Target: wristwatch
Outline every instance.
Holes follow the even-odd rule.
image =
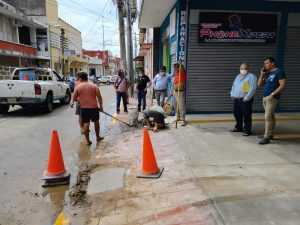
[[[271,95],[274,96],[275,95],[272,91]]]

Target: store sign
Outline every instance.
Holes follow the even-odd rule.
[[[186,34],[186,11],[181,11],[180,16],[180,21],[179,38],[179,55],[178,60],[181,61],[185,61],[185,52]]]
[[[199,41],[202,43],[276,43],[277,31],[277,14],[264,14],[242,13],[234,13],[212,12],[200,12],[200,23]]]
[[[64,50],[64,56],[72,57],[76,57],[76,53],[75,50]]]

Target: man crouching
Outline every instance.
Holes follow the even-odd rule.
[[[157,129],[161,129],[165,128],[165,124],[166,125],[164,120],[165,118],[165,113],[163,108],[159,106],[152,106],[154,107],[150,107],[150,109],[143,112],[144,119],[148,129],[153,129],[154,132],[156,132],[159,130]]]

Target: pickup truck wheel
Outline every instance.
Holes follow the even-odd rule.
[[[47,113],[49,113],[53,111],[53,95],[50,93],[48,93],[46,97],[46,100],[44,104],[44,111]]]
[[[71,100],[71,94],[69,90],[66,92],[66,93],[65,97],[62,99],[60,101],[61,104],[69,104]]]
[[[9,109],[9,105],[0,105],[0,114],[4,114],[8,113]]]

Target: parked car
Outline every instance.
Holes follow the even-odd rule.
[[[89,75],[89,81],[94,83],[95,84],[99,85],[98,79],[97,79],[95,75],[91,75],[90,77]]]
[[[53,70],[49,68],[16,68],[13,72],[10,80],[0,80],[0,113],[4,114],[8,112],[10,106],[19,105],[23,107],[36,105],[44,107],[45,112],[53,112],[53,101],[58,100],[63,104],[69,104],[71,100],[71,95],[70,86],[64,82],[60,75]]]
[[[111,81],[111,76],[104,76],[98,79],[99,83],[101,83],[109,85],[114,82]]]
[[[118,75],[113,75],[112,77],[111,75],[110,81],[111,83],[115,83],[115,82],[118,77]]]
[[[72,92],[74,92],[76,79],[75,77],[68,77],[70,78],[66,78],[68,79],[66,80],[68,85],[70,86],[71,93]]]

